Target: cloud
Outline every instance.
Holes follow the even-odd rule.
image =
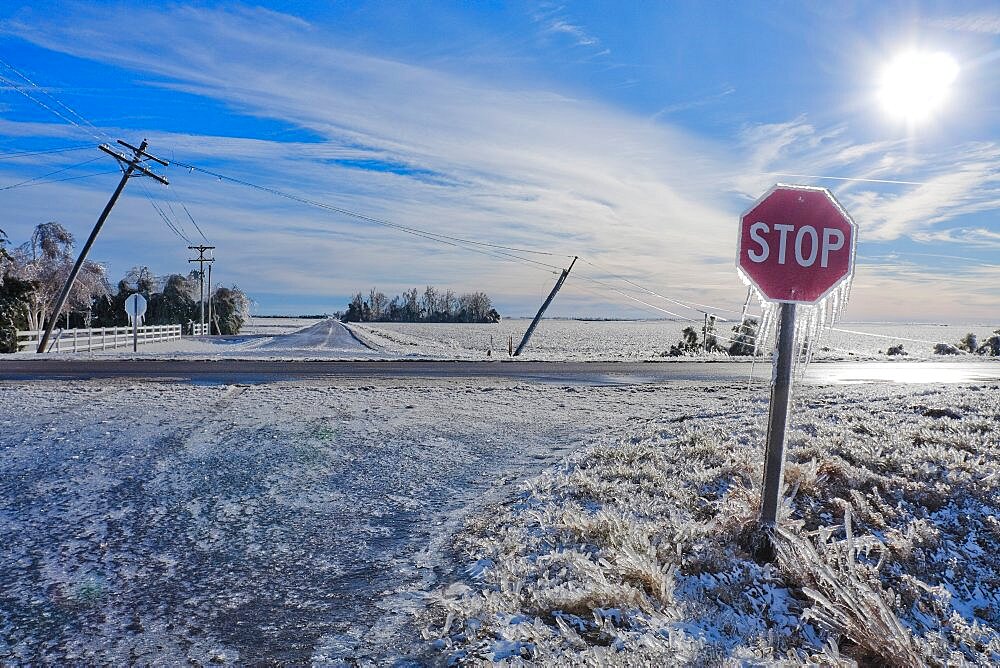
[[[914,239],[926,243],[944,243],[957,244],[974,247],[993,249],[1000,249],[1000,232],[983,228],[955,228],[915,234]],[[992,209],[1000,208],[1000,201],[996,201]]]
[[[602,280],[618,274],[673,297],[737,308],[745,292],[732,266],[739,210],[779,178],[773,172],[882,178],[911,176],[921,187],[842,183],[834,188],[862,227],[865,240],[887,240],[939,231],[938,226],[985,209],[997,200],[996,145],[986,143],[935,155],[916,155],[902,141],[855,143],[844,126],[818,128],[804,116],[781,123],[747,125],[734,143],[706,140],[664,123],[543,88],[510,88],[342,47],[337,37],[292,17],[256,10],[210,10],[189,5],[158,11],[124,4],[113,22],[103,11],[80,5],[65,17],[24,14],[0,25],[0,31],[50,49],[127,68],[155,86],[221,101],[237,114],[276,119],[315,138],[307,141],[199,135],[131,127],[105,128],[113,136],[148,136],[153,152],[341,208],[453,236],[559,254],[525,256],[561,268],[574,253],[597,260],[608,272],[580,263],[574,273]],[[172,186],[219,248],[218,270],[251,292],[293,294],[332,311],[344,296],[375,283],[387,293],[430,282],[460,290],[485,289],[509,313],[529,313],[551,287],[552,268],[459,249],[172,167],[167,170]],[[130,186],[102,240],[115,274],[148,258],[186,268],[186,250],[158,220],[141,191]],[[8,209],[26,230],[39,209],[87,227],[107,196],[106,183],[63,190],[42,186]],[[619,295],[593,283],[571,281],[553,315],[639,313]],[[75,137],[74,127],[0,120],[0,134],[9,137]],[[857,282],[855,303],[885,315],[886,302],[876,268],[867,285]],[[118,33],[111,26],[126,23],[146,26],[142,33]],[[0,174],[13,178],[26,172],[24,165],[0,166]]]
[[[664,106],[650,117],[654,120],[663,116],[712,104],[736,92],[736,88],[732,86],[727,85],[721,91],[695,99]]]
[[[546,30],[551,33],[560,33],[570,36],[577,45],[582,46],[595,46],[600,44],[600,40],[586,32],[582,27],[567,22],[561,19],[555,19],[548,23]]]
[[[154,149],[189,163],[219,165],[222,171],[370,215],[485,242],[597,257],[637,280],[667,263],[670,290],[683,293],[699,289],[701,268],[696,259],[706,254],[729,254],[734,221],[723,205],[713,203],[719,172],[727,169],[716,146],[669,127],[656,125],[605,106],[541,90],[505,90],[428,69],[329,46],[301,28],[261,17],[184,7],[161,13],[132,9],[128,19],[148,26],[141,37],[112,35],[105,16],[85,10],[65,22],[16,21],[4,27],[42,46],[123,66],[155,78],[156,85],[222,100],[242,113],[277,118],[315,133],[322,141],[299,143],[144,131]],[[548,276],[549,269],[532,265],[522,268],[445,246],[431,256],[429,243],[273,198],[269,205],[298,220],[299,267],[332,264],[311,258],[332,249],[328,242],[312,243],[327,230],[355,233],[367,242],[333,265],[348,277],[314,281],[312,291],[349,291],[348,285],[392,277],[399,267],[440,262],[435,271],[440,282],[474,289],[482,281],[531,304],[535,299],[514,276],[520,271]],[[253,220],[256,240],[266,249],[287,248],[291,241],[282,230],[281,215],[264,216],[256,196],[234,201],[232,212],[214,206],[210,228],[221,235],[222,221]],[[172,178],[173,187],[188,192],[198,210],[208,206],[219,183],[179,171]],[[407,165],[407,170],[361,169],[364,164]],[[8,132],[38,132],[38,128],[7,127]],[[568,260],[531,257],[562,266]],[[729,271],[732,287],[739,293],[739,280]],[[108,129],[132,136],[135,129]]]
[[[1000,14],[990,13],[971,13],[962,15],[938,19],[930,21],[930,25],[955,31],[996,35],[1000,35]]]

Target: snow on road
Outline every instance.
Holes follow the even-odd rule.
[[[372,350],[371,346],[365,344],[340,322],[334,319],[325,319],[312,326],[293,333],[273,338],[260,346],[259,350],[278,351],[331,351],[355,354],[361,353],[365,354]]]
[[[408,622],[441,573],[451,573],[447,547],[460,519],[488,499],[502,497],[509,483],[536,472],[578,448],[627,435],[632,428],[687,413],[711,414],[735,409],[723,393],[703,385],[671,390],[640,386],[576,387],[495,381],[352,381],[331,385],[322,381],[252,385],[205,385],[126,381],[0,382],[0,534],[6,537],[0,558],[0,661],[42,663],[328,663],[356,659],[380,664],[398,655],[420,655],[429,650]]]

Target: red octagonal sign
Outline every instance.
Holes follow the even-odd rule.
[[[802,303],[816,303],[853,274],[856,239],[856,225],[827,189],[803,186],[775,185],[741,217],[737,265],[740,272],[770,301]]]

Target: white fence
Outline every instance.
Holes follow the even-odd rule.
[[[111,349],[133,345],[133,327],[108,327],[104,328],[55,330],[50,341],[48,352],[72,352]],[[167,341],[180,339],[182,334],[182,325],[139,326],[137,333],[137,340],[139,344]],[[40,331],[17,331],[18,350],[35,350],[44,332]],[[206,334],[208,328],[197,323],[193,323],[193,332],[195,336]]]

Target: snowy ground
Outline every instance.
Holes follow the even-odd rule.
[[[628,386],[583,388],[479,381],[348,382],[335,387],[325,383],[280,383],[246,386],[212,386],[150,382],[91,382],[66,387],[59,382],[0,382],[0,534],[7,537],[0,552],[0,662],[101,663],[331,663],[359,656],[381,665],[388,657],[430,652],[416,630],[404,624],[441,572],[452,573],[446,550],[460,517],[489,498],[502,499],[507,483],[535,473],[573,450],[629,433],[632,426],[721,404],[718,393],[698,389],[656,390]]]
[[[1000,519],[1000,386],[864,386],[843,389],[804,388],[793,412],[776,562],[761,564],[751,556],[762,473],[765,407],[762,395],[743,405],[733,396],[720,406],[662,419],[624,439],[610,439],[523,483],[519,492],[470,520],[455,546],[466,566],[451,584],[437,590],[424,633],[449,664],[503,661],[515,665],[718,665],[732,662],[831,665],[1000,665]]]
[[[998,539],[1000,385],[801,386],[793,412],[787,502],[777,566],[759,566],[743,548],[759,489],[766,387],[693,381],[604,385],[503,380],[323,380],[234,386],[124,380],[0,382],[0,663],[382,663],[407,656],[424,663],[504,661],[560,665],[587,657],[619,663],[720,663],[737,657],[874,663],[1000,662]],[[353,334],[328,320],[288,334],[185,340],[138,354],[157,357],[410,358],[485,355],[477,348],[481,331],[446,325],[352,328]],[[615,352],[661,322],[636,325],[636,334],[618,334]],[[562,328],[577,337],[607,323],[576,323]],[[445,346],[450,326],[476,342]]]

